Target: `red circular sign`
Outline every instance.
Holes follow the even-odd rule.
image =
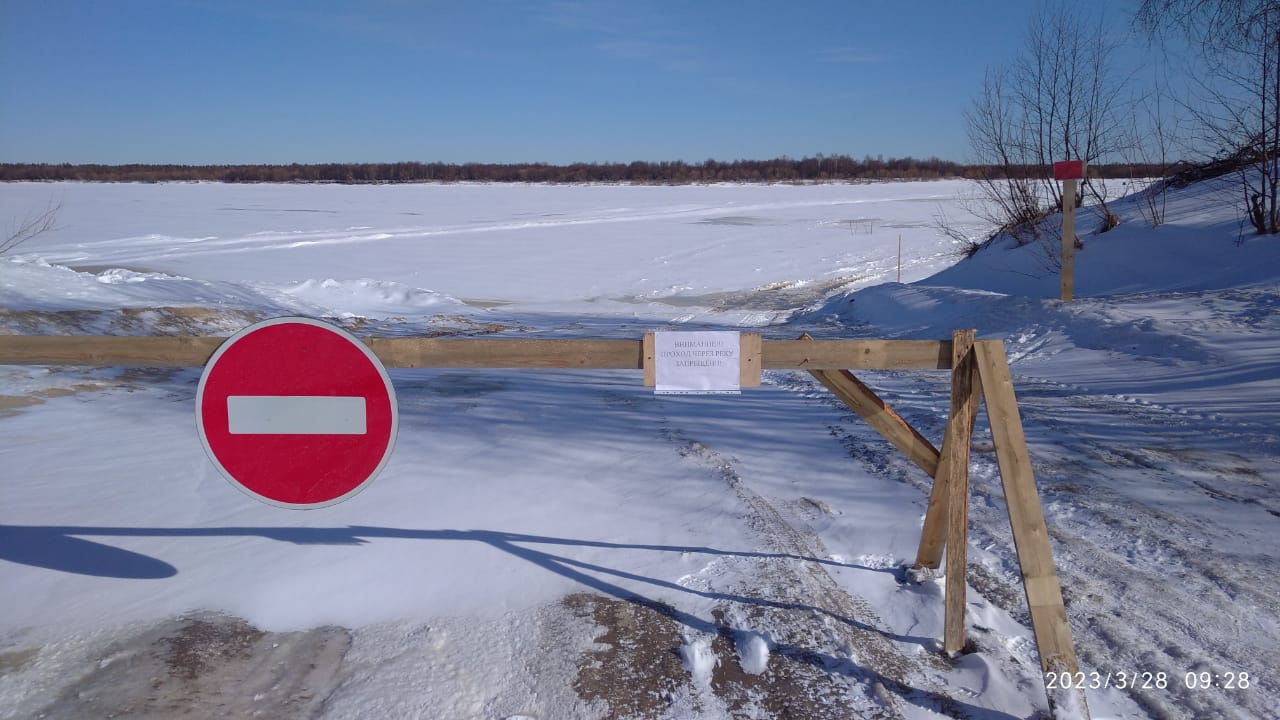
[[[205,367],[196,394],[197,425],[202,444],[219,471],[236,486],[264,502],[291,508],[313,508],[335,504],[353,496],[373,480],[389,458],[399,424],[394,389],[383,366],[366,345],[344,331],[308,318],[288,317],[264,321],[244,329],[219,346]]]

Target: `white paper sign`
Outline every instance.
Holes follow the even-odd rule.
[[[655,368],[655,394],[740,394],[740,333],[731,331],[702,331],[698,332],[654,332]]]

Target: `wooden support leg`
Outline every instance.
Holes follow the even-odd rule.
[[[1043,672],[1078,672],[1079,668],[1048,538],[1048,533],[1033,476],[1031,462],[1003,344],[998,341],[978,341],[975,350],[996,454],[1033,629]],[[1065,709],[1069,703],[1083,709],[1084,718],[1089,716],[1083,690],[1071,691],[1075,698],[1063,698],[1061,691],[1047,692],[1050,710]]]
[[[948,503],[950,470],[951,462],[949,457],[947,433],[944,437],[938,466],[928,503],[915,565],[916,569],[936,570],[940,567],[946,542],[948,519]],[[981,385],[979,377],[976,372],[971,372],[970,428],[974,426],[981,404]]]
[[[966,599],[969,466],[972,435],[973,378],[976,374],[973,350],[975,330],[959,330],[953,334],[953,363],[950,412],[944,442],[946,454],[947,531],[944,642],[944,650],[949,653],[959,652],[965,644],[965,607]]]
[[[948,450],[948,440],[944,431],[941,455],[928,502],[915,564],[913,568],[920,570],[935,570],[940,567],[943,551],[946,545],[949,491],[950,463],[947,456]]]

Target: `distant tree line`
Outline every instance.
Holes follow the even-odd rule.
[[[722,182],[801,183],[938,179],[943,178],[1048,177],[1052,169],[1044,165],[965,165],[932,157],[927,159],[867,157],[859,160],[843,155],[819,156],[800,159],[786,157],[764,160],[684,162],[578,163],[559,165],[539,163],[472,163],[456,164],[433,162],[294,164],[285,165],[21,164],[0,164],[0,181],[178,182],[380,184],[384,183],[461,182],[690,184]],[[1149,177],[1166,175],[1169,168],[1118,163],[1090,169],[1102,177]]]

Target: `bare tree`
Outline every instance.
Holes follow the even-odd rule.
[[[7,253],[28,240],[55,229],[57,217],[62,204],[51,200],[43,211],[33,210],[20,221],[15,221],[8,236],[0,242],[0,255]]]
[[[1039,180],[1028,176],[1027,168],[1035,164],[1035,159],[1028,154],[1028,144],[1024,142],[1025,124],[1018,111],[1006,68],[988,69],[983,83],[982,92],[966,115],[970,143],[975,162],[986,169],[977,179],[983,199],[990,204],[985,211],[979,206],[970,209],[1001,229],[1013,235],[1020,245],[1034,239],[1026,233],[1034,233],[1036,221],[1047,212]]]
[[[1151,227],[1158,227],[1165,222],[1168,184],[1172,161],[1170,154],[1181,133],[1181,123],[1176,119],[1171,119],[1165,111],[1167,91],[1167,85],[1157,76],[1151,92],[1135,105],[1130,131],[1133,139],[1125,153],[1130,163],[1143,168],[1142,177],[1131,175],[1130,180],[1136,183],[1141,180],[1153,180],[1146,187],[1136,190],[1137,208]]]
[[[1088,17],[1077,7],[1042,8],[1030,20],[1022,52],[1009,65],[988,70],[981,92],[966,115],[971,151],[976,162],[989,168],[978,184],[992,209],[987,218],[1023,243],[1040,238],[1039,219],[1062,206],[1061,189],[1050,178],[1053,161],[1077,158],[1094,165],[1117,154],[1124,145],[1121,100],[1127,79],[1116,76],[1113,60],[1118,42],[1100,17]],[[1105,203],[1108,198],[1105,184],[1097,176],[1084,179],[1083,192],[1097,203],[1104,216],[1104,231],[1118,222]]]
[[[1239,201],[1250,224],[1258,234],[1280,233],[1280,43],[1280,0],[1142,0],[1137,15],[1138,24],[1159,38],[1167,31],[1180,32],[1198,48],[1197,101],[1188,105],[1197,127],[1199,143],[1217,160],[1231,159],[1239,177]]]

